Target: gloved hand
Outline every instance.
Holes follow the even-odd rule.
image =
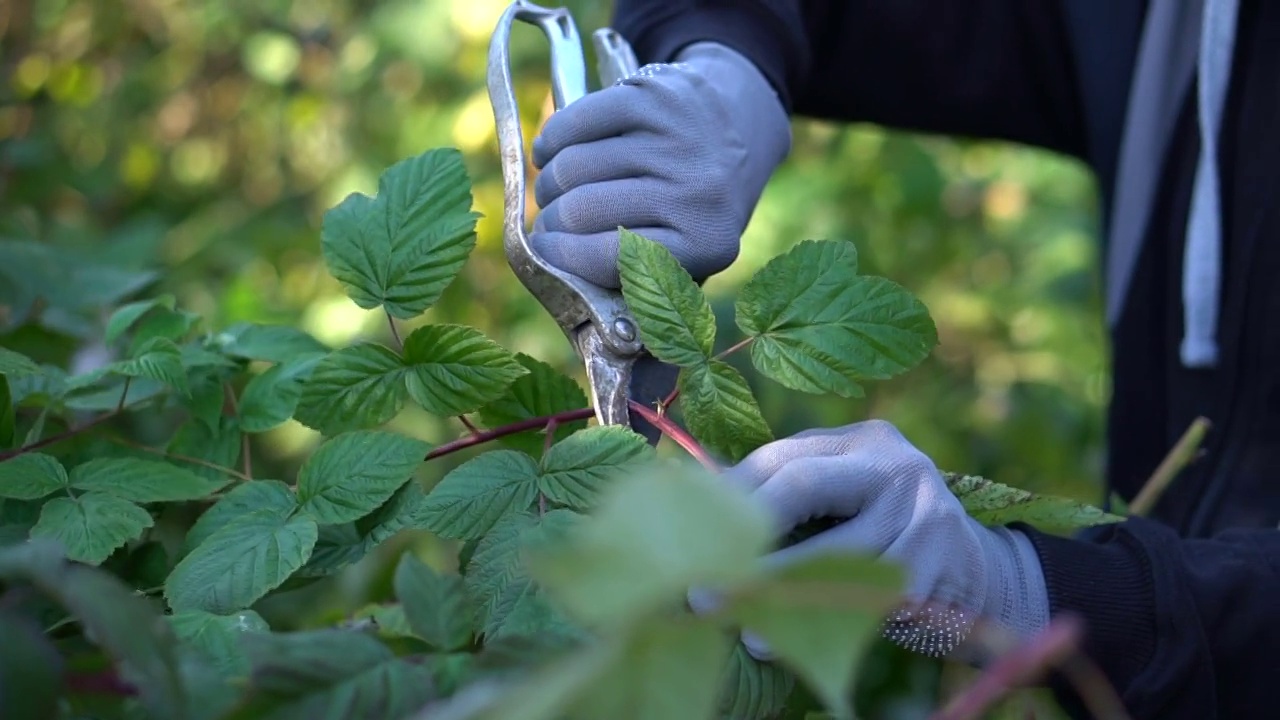
[[[767,555],[766,564],[781,565],[801,560],[821,551],[873,552],[904,567],[908,576],[907,603],[928,603],[931,608],[946,607],[942,612],[921,612],[912,617],[901,611],[886,625],[886,636],[905,648],[934,656],[950,656],[965,638],[978,615],[1020,638],[1042,630],[1049,622],[1047,591],[1038,556],[1026,535],[1007,528],[987,528],[968,516],[932,461],[910,443],[888,421],[872,420],[841,427],[811,430],[762,446],[724,474],[727,480],[757,498],[770,512],[779,539],[807,520],[822,518],[851,518],[802,542]],[[742,639],[756,659],[771,659],[766,645],[747,632]],[[689,598],[695,611],[704,611],[718,602],[715,597],[694,591]],[[976,662],[967,647],[961,659]]]
[[[589,94],[550,116],[533,143],[533,164],[541,170],[535,184],[535,198],[540,209],[529,242],[552,265],[603,287],[619,288],[617,226],[622,226],[662,243],[699,282],[730,265],[737,257],[740,237],[772,172],[788,153],[791,139],[788,118],[769,82],[748,59],[721,44],[705,42],[686,47],[674,64],[650,64],[619,84]]]

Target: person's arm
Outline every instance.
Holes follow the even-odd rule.
[[[789,113],[806,117],[875,123],[902,129],[1018,141],[1084,157],[1088,151],[1076,56],[1085,56],[1091,70],[1099,59],[1123,71],[1127,61],[1118,48],[1134,44],[1143,2],[1128,0],[1070,5],[1057,0],[892,0],[618,0],[612,25],[632,43],[641,62],[666,62],[691,42],[712,41],[731,47],[752,60],[778,91]]]
[[[1051,613],[1073,612],[1087,620],[1084,650],[1119,691],[1133,718],[1260,718],[1273,716],[1276,684],[1280,679],[1280,529],[1230,530],[1210,539],[1183,539],[1156,521],[1130,519],[1071,539],[1051,536],[1020,526],[1038,551],[1048,590]],[[1079,699],[1062,681],[1054,681],[1059,698],[1072,707]]]

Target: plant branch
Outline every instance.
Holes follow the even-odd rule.
[[[1083,619],[1069,614],[1054,618],[1045,629],[1028,640],[1011,646],[1007,633],[997,627],[985,624],[974,626],[985,637],[980,641],[996,652],[1009,647],[988,663],[980,676],[932,716],[930,720],[975,720],[982,717],[1011,691],[1039,682],[1051,671],[1056,669],[1064,675],[1093,717],[1103,720],[1130,720],[1123,704],[1108,681],[1079,648],[1084,628]]]
[[[428,452],[424,459],[430,460],[490,441],[521,432],[543,428],[553,419],[559,424],[594,417],[593,407],[575,410],[529,419],[492,429],[483,431],[440,445]]]
[[[384,312],[386,316],[389,329],[397,350],[403,353],[403,342],[394,319],[389,312]]]
[[[1142,516],[1149,512],[1180,473],[1193,461],[1204,438],[1213,425],[1206,417],[1197,417],[1166,456],[1129,506],[1129,515]]]
[[[90,420],[78,427],[72,428],[27,445],[0,453],[0,462],[61,442],[79,435],[122,414],[122,411],[112,410]]]
[[[130,387],[132,376],[126,376],[120,398],[115,409],[116,414],[123,411]]]
[[[250,452],[251,448],[250,437],[248,433],[241,431],[241,451],[243,471],[243,475],[248,479],[252,479],[252,464]],[[239,414],[238,405],[234,390],[230,383],[223,383],[226,409],[230,411],[233,417],[239,418]]]
[[[107,440],[119,445],[162,457],[170,460],[190,463],[218,471],[244,481],[252,481],[252,476],[202,459],[184,455],[172,453],[162,449],[150,447],[121,437],[107,436]]]
[[[750,345],[754,340],[756,336],[749,336],[744,338],[716,355],[711,359],[718,360],[722,360],[726,357]]]
[[[710,457],[697,441],[686,431],[669,418],[646,406],[632,399],[629,404],[631,410],[639,415],[677,443],[705,467],[714,471],[721,470],[717,462]]]
[[[1009,692],[1020,686],[1033,681],[1051,667],[1056,665],[1072,651],[1081,634],[1081,623],[1075,617],[1067,616],[1054,620],[1041,632],[1026,642],[995,659],[977,679],[933,716],[931,720],[978,720]]]
[[[91,694],[102,694],[120,697],[131,697],[137,695],[137,688],[117,675],[114,669],[109,669],[97,672],[71,673],[65,677],[65,686],[74,693]]]
[[[676,387],[664,398],[660,401],[658,410],[657,411],[660,415],[664,415],[676,401],[679,396],[680,392],[678,387]]]
[[[456,416],[472,435],[477,435],[481,432],[473,422],[464,414]]]
[[[544,462],[546,457],[554,443],[555,433],[558,427],[558,423],[557,419],[553,417],[547,423],[544,430],[545,433],[542,458]],[[540,489],[538,493],[538,500],[539,516],[545,515],[547,508],[547,497]]]

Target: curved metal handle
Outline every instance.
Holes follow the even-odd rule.
[[[536,253],[529,242],[524,225],[526,202],[525,156],[519,111],[514,92],[509,52],[510,31],[514,20],[520,20],[537,25],[551,42],[551,69],[553,100],[559,110],[586,94],[586,70],[580,40],[571,16],[565,8],[548,9],[523,0],[515,0],[503,14],[491,39],[487,77],[489,96],[494,112],[504,180],[504,247],[510,264],[518,278],[542,304],[576,345],[575,330],[588,321],[597,327],[606,346],[621,355],[634,355],[642,351],[635,324],[619,292],[601,288],[551,266]]]

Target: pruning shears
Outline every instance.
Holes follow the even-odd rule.
[[[524,0],[514,0],[501,15],[490,43],[487,76],[488,91],[494,113],[504,181],[504,250],[513,272],[556,321],[585,365],[596,416],[601,424],[630,425],[629,390],[634,364],[644,351],[636,323],[619,291],[598,287],[548,264],[532,248],[525,230],[526,197],[525,157],[519,110],[514,91],[509,51],[510,31],[516,20],[538,26],[550,41],[550,76],[555,112],[587,94],[586,60],[574,20],[566,8],[545,8]],[[637,72],[638,64],[630,45],[615,31],[605,27],[592,33],[600,82],[606,87]]]

